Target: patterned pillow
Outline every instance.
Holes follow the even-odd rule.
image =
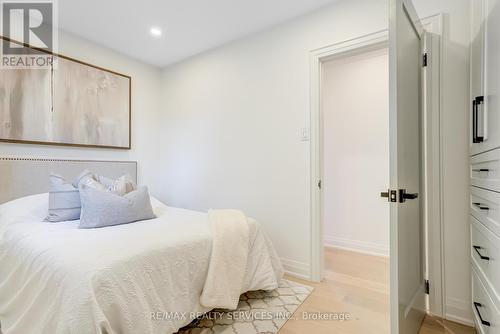
[[[122,196],[132,191],[137,190],[137,186],[129,174],[126,174],[115,180],[111,179],[101,176],[97,176],[97,180],[103,185],[105,186],[107,190],[116,194]]]
[[[49,175],[49,206],[48,215],[45,220],[49,222],[57,222],[75,220],[80,219],[81,204],[79,190],[72,184],[65,180],[62,176],[54,174]],[[90,171],[83,171],[77,178],[76,180],[92,178]]]
[[[97,176],[87,169],[86,169],[83,171],[77,176],[72,184],[76,189],[78,189],[80,184],[90,182],[90,180],[97,180]]]
[[[151,204],[150,198],[147,187],[142,187],[123,196],[104,190],[97,189],[91,186],[81,184],[79,189],[80,191],[82,207],[79,228],[96,228],[124,224],[155,218]]]

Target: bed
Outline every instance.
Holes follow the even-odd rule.
[[[0,207],[0,322],[3,334],[18,333],[74,333],[78,334],[95,333],[173,333],[210,309],[199,303],[209,267],[213,239],[205,213],[169,207],[155,199],[150,199],[157,219],[99,229],[78,229],[78,221],[59,223],[42,222],[47,210],[48,195],[43,193],[31,195],[16,185],[12,185],[3,192],[19,198],[3,203]],[[249,234],[248,258],[241,292],[276,289],[283,273],[283,269],[272,245],[257,221],[248,218]],[[59,169],[62,174],[68,174],[68,162],[51,160],[34,172],[45,174],[49,170]],[[7,162],[14,179],[22,180],[21,172],[11,165],[21,160]],[[124,171],[111,168],[109,161],[101,163],[116,175]],[[83,167],[73,160],[71,168],[75,172]],[[22,164],[37,165],[37,161],[28,162],[22,159]],[[6,161],[2,159],[0,166],[1,173]],[[42,184],[29,192],[40,190]],[[90,163],[100,165],[101,161]]]

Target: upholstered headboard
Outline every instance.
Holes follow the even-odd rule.
[[[111,178],[115,178],[128,173],[137,183],[137,162],[133,161],[110,161],[88,160],[71,160],[57,159],[0,157],[0,204],[21,197],[41,193],[48,192],[48,177],[50,173],[59,174],[71,182],[83,169],[88,169],[98,174]]]

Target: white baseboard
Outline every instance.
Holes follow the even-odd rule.
[[[474,322],[471,316],[472,316],[471,303],[468,301],[461,300],[454,298],[446,298],[445,315],[445,319],[462,324],[474,327]]]
[[[360,241],[330,236],[325,236],[324,238],[325,246],[337,248],[371,255],[389,257],[389,246],[387,245],[380,244],[369,242]]]
[[[301,279],[308,280],[310,279],[310,266],[308,263],[300,262],[284,258],[280,258],[286,273],[291,276]]]

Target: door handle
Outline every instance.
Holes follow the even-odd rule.
[[[490,259],[490,257],[484,256],[480,253],[480,250],[483,249],[483,248],[479,246],[473,245],[473,247],[476,252],[480,257],[480,259],[489,261]]]
[[[474,302],[474,307],[477,313],[482,324],[483,325],[487,326],[491,326],[491,324],[490,322],[483,319],[481,314],[479,310],[480,306],[481,308],[482,306],[483,305],[477,302]]]
[[[381,191],[380,196],[384,198],[388,198],[389,203],[390,202],[397,203],[399,199],[400,204],[406,202],[406,200],[413,200],[418,198],[419,194],[417,193],[407,193],[405,189],[399,189],[399,191],[395,190],[390,190],[390,189],[386,192],[382,192]]]
[[[402,203],[407,201],[405,200],[413,200],[418,198],[418,193],[407,193],[405,189],[400,189],[399,192],[399,201]]]
[[[489,172],[490,170],[486,168],[482,168],[478,169],[472,169],[473,172]]]

